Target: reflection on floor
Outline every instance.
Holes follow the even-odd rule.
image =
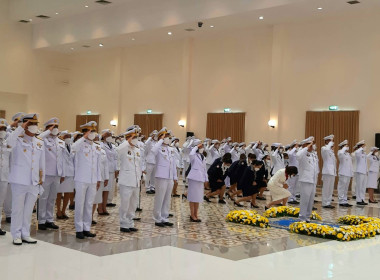
[[[119,226],[118,208],[108,208],[111,216],[99,216],[95,214],[94,219],[99,223],[92,229],[97,235],[94,239],[79,240],[75,239],[75,233],[73,217],[73,211],[68,211],[70,219],[65,221],[59,220],[55,222],[60,226],[60,230],[43,232],[35,230],[37,223],[33,214],[34,220],[32,234],[37,239],[72,249],[98,256],[104,256],[164,246],[171,246],[232,260],[239,260],[321,243],[327,240],[293,234],[283,229],[274,228],[266,229],[228,223],[223,220],[230,210],[235,209],[231,200],[225,205],[218,204],[216,199],[211,203],[204,202],[200,209],[200,215],[202,223],[190,223],[189,218],[189,210],[188,203],[178,198],[172,198],[171,212],[174,216],[171,220],[175,224],[173,228],[159,228],[154,225],[152,217],[153,200],[154,196],[143,193],[141,207],[144,210],[136,215],[141,218],[141,222],[136,222],[136,227],[140,230],[136,233],[120,233]],[[350,214],[373,216],[379,217],[379,207],[366,207],[338,208],[333,210],[321,208],[321,203],[316,203],[318,213],[327,221],[335,221],[339,216]],[[259,213],[263,212],[264,202],[258,201],[260,206]],[[184,187],[180,186],[179,192],[183,191]],[[5,226],[5,230],[9,231],[9,226]]]

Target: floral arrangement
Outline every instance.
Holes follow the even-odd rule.
[[[300,208],[293,207],[289,206],[281,206],[277,207],[274,207],[270,208],[264,212],[264,216],[270,218],[275,218],[287,216],[294,217],[299,217],[300,209]],[[313,210],[310,218],[313,220],[322,220],[321,216]]]
[[[263,228],[268,228],[269,226],[269,222],[267,218],[258,214],[256,211],[250,210],[234,210],[236,211],[232,211],[226,216],[226,221],[236,223],[254,226],[257,226]]]
[[[334,227],[312,223],[301,222],[297,222],[290,225],[290,231],[296,233],[332,239],[340,241],[348,241],[368,238],[373,237],[378,234],[380,234],[380,219],[376,218],[367,217],[361,216],[351,216],[347,215],[339,218],[337,222],[348,225],[338,227]]]

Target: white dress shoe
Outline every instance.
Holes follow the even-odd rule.
[[[24,237],[22,240],[22,242],[30,244],[36,244],[37,242],[38,241],[30,237]]]
[[[13,244],[16,245],[22,245],[22,241],[21,238],[17,238],[13,240]]]

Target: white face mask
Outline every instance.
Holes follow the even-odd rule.
[[[179,143],[177,141],[175,144],[175,147],[179,147]]]
[[[138,142],[138,140],[139,139],[135,138],[131,140],[131,144],[135,146],[137,146]]]
[[[363,151],[366,151],[366,146],[363,146]]]
[[[260,170],[260,168],[254,168],[254,169],[256,172]]]
[[[164,139],[163,143],[169,145],[170,143],[170,139],[171,138],[168,137],[164,138]]]
[[[64,142],[68,145],[71,144],[71,139],[70,138],[66,138],[65,140],[64,138]]]
[[[88,139],[92,141],[93,140],[94,140],[96,136],[95,132],[90,132],[89,136],[88,134]]]
[[[279,149],[279,153],[283,153],[283,149],[281,149],[283,148]]]
[[[159,139],[157,138],[159,137],[155,136],[152,138],[156,141]]]
[[[111,143],[113,139],[110,135],[108,138],[107,136],[106,140],[105,138],[106,142]]]
[[[312,147],[315,152],[317,150],[317,146],[314,144]]]
[[[51,132],[51,134],[55,136],[58,135],[59,131],[59,129],[57,128],[53,128]]]
[[[36,125],[29,125],[31,126],[27,126],[29,127],[27,128],[30,133],[35,134],[38,132],[38,126]]]
[[[6,135],[6,131],[0,131],[0,139],[4,139]]]
[[[379,152],[375,152],[374,155],[377,156],[379,155]]]
[[[202,154],[203,154],[204,150],[204,148],[200,148],[202,149],[199,149],[199,153]]]

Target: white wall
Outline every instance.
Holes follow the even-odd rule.
[[[205,137],[207,112],[221,112],[225,107],[247,112],[246,127],[246,141],[255,140],[289,142],[295,138],[303,140],[305,125],[305,111],[310,110],[326,110],[329,105],[337,105],[342,109],[360,110],[360,137],[368,141],[370,145],[374,145],[374,134],[380,131],[378,103],[380,88],[380,35],[378,31],[380,17],[367,14],[308,22],[262,27],[258,29],[247,28],[226,33],[218,37],[180,40],[67,55],[31,50],[31,33],[27,25],[13,23],[6,19],[6,1],[0,0],[0,41],[5,42],[0,45],[0,92],[27,95],[27,110],[40,112],[42,121],[54,116],[61,118],[61,128],[75,130],[75,115],[91,110],[101,114],[100,129],[109,128],[110,119],[118,119],[119,125],[116,131],[120,132],[133,123],[133,115],[150,109],[164,113],[164,123],[183,139],[186,131],[194,131],[200,137]],[[279,122],[277,129],[270,129],[266,124],[271,117]],[[181,119],[187,120],[187,128],[180,128],[176,123]],[[20,109],[25,106],[20,101]]]

